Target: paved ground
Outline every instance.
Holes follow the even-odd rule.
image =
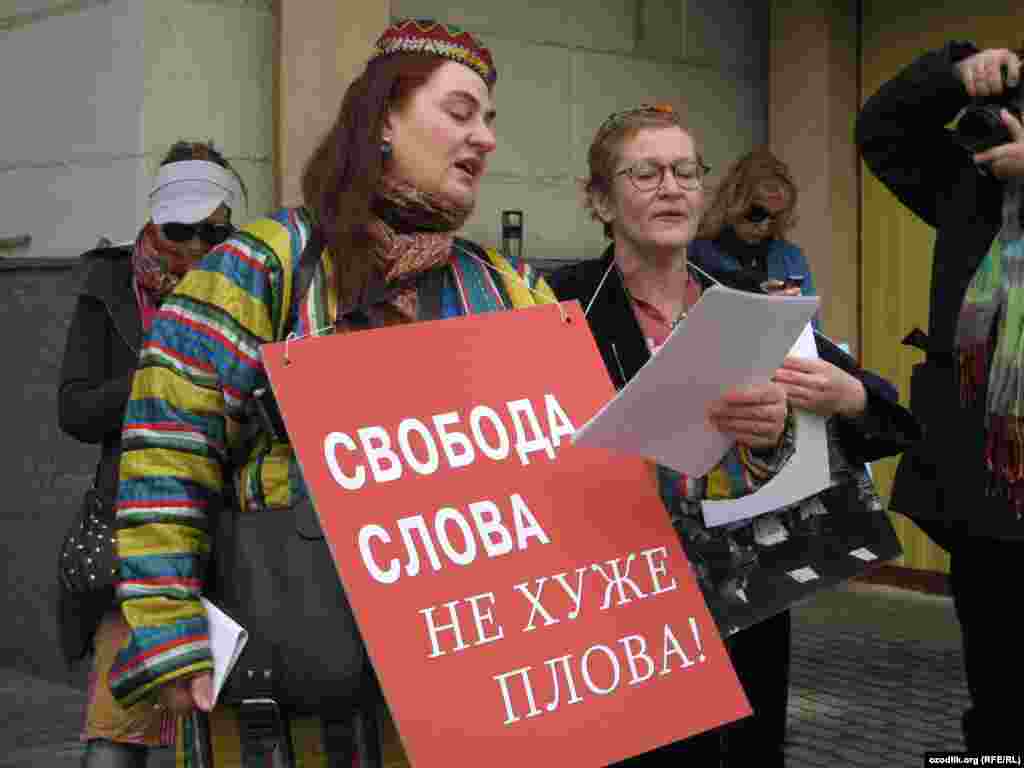
[[[923,597],[897,590],[857,587],[832,592],[795,611],[788,768],[918,768],[925,750],[963,750],[958,722],[967,700],[955,620],[949,599]],[[0,669],[0,712],[7,722],[0,724],[0,768],[78,768],[81,751],[77,738],[83,711],[83,693],[69,685],[48,682],[8,669]],[[165,749],[150,760],[150,768],[171,768],[174,757]]]
[[[924,647],[913,641],[892,641],[881,637],[797,626],[794,632],[793,678],[791,685],[788,761],[789,768],[821,768],[837,766],[856,768],[880,768],[921,766],[924,751],[963,750],[959,720],[968,700],[959,652],[944,652]]]
[[[0,669],[0,712],[4,722],[0,726],[0,768],[79,768],[81,757],[81,746],[77,738],[82,722],[84,707],[84,693],[69,685],[45,681],[11,669]],[[150,761],[150,768],[172,768],[174,761],[170,750],[160,750]]]

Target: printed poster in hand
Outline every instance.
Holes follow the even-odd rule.
[[[751,711],[659,496],[652,467],[643,460],[570,445],[574,430],[615,394],[578,302],[292,341],[262,347],[267,370],[339,573],[411,763],[419,768],[459,764],[514,768],[528,765],[603,766],[746,716]]]

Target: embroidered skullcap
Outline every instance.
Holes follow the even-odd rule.
[[[463,64],[478,73],[489,87],[495,84],[497,73],[490,51],[473,35],[454,25],[444,24],[428,19],[412,19],[406,18],[397,21],[388,27],[376,42],[373,58],[399,52],[417,52],[430,53]]]

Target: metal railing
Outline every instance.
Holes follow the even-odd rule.
[[[5,272],[19,270],[62,270],[72,268],[80,262],[80,258],[64,258],[29,256],[15,256],[11,254],[19,250],[27,248],[32,244],[32,236],[27,234],[12,236],[0,236],[0,271]]]
[[[28,247],[31,243],[32,239],[30,234],[24,234],[11,237],[0,237],[0,252],[5,251],[14,250],[20,248]]]

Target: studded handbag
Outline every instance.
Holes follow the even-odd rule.
[[[85,492],[78,512],[64,538],[58,561],[58,575],[61,583],[72,596],[79,597],[98,594],[108,590],[112,593],[118,572],[118,563],[114,530],[114,505],[95,488],[90,488]]]

